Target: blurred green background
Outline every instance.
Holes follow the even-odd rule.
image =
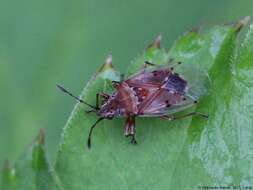
[[[247,15],[253,17],[253,0],[239,0],[159,0],[153,1],[141,0],[129,1],[109,0],[105,1],[77,0],[72,1],[66,0],[0,0],[0,7],[0,141],[0,163],[8,157],[13,162],[23,150],[32,140],[40,128],[45,128],[50,160],[53,160],[61,134],[62,129],[74,105],[74,101],[61,93],[54,87],[58,83],[62,83],[76,94],[78,94],[92,75],[103,62],[105,58],[110,52],[113,56],[114,65],[123,73],[131,60],[143,50],[145,46],[151,42],[157,34],[163,34],[163,45],[168,48],[172,45],[173,41],[185,32],[197,26],[210,26],[216,24],[228,23]],[[87,134],[83,134],[85,139]]]

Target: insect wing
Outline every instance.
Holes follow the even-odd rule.
[[[166,115],[178,112],[190,107],[195,104],[194,103],[195,99],[194,99],[191,97],[182,95],[177,93],[175,94],[174,92],[166,90],[167,89],[164,89],[160,90],[156,97],[150,103],[147,107],[143,109],[141,116],[154,117],[159,116]]]
[[[197,65],[188,64],[184,64],[176,69],[176,70],[183,79],[187,81],[186,97],[187,96],[191,98],[197,101],[203,96],[206,95],[209,88],[211,84],[211,82],[207,72],[202,69]]]
[[[207,72],[205,72],[196,66],[190,65],[184,65],[177,67],[175,72],[178,73],[181,78],[187,82],[184,94],[176,92],[171,88],[166,88],[166,90],[160,90],[159,94],[156,95],[142,110],[142,116],[149,116],[147,117],[166,115],[171,114],[182,111],[194,105],[197,100],[198,102],[200,98],[207,93],[207,91],[210,85],[210,81]],[[172,83],[172,86],[177,83]],[[164,86],[168,87],[169,85]],[[168,81],[168,83],[170,82],[172,81]]]
[[[140,87],[143,85],[151,87],[157,87],[161,85],[166,77],[173,71],[171,69],[173,65],[171,62],[170,64],[162,65],[151,66],[148,68],[143,69],[139,72],[129,77],[125,82],[134,87]]]
[[[186,64],[179,65],[175,63],[172,63],[174,62],[163,65],[149,66],[151,67],[147,68],[143,69],[139,72],[131,76],[125,81],[128,85],[132,87],[153,88],[159,87],[164,81],[166,77],[170,75],[173,71],[173,73],[178,73],[186,82],[187,80],[187,95],[191,97],[196,100],[197,100],[202,96],[206,94],[208,89],[210,85],[210,80],[206,71],[202,70],[200,66],[191,64]]]
[[[138,100],[138,104],[137,102],[138,107],[139,107],[155,92],[160,88],[164,81],[166,77],[172,73],[171,68],[172,64],[168,64],[164,65],[152,66],[151,67],[143,69],[137,73],[131,76],[127,79],[124,82],[128,84],[133,90]]]

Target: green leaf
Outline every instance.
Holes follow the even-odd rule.
[[[210,114],[210,119],[206,120],[196,117],[173,122],[152,118],[137,118],[137,137],[138,145],[134,146],[123,135],[124,119],[118,119],[102,121],[94,130],[91,151],[87,148],[86,143],[89,129],[96,120],[97,116],[85,113],[86,106],[80,104],[76,105],[64,129],[62,140],[58,151],[55,169],[60,179],[64,189],[197,189],[199,185],[239,185],[252,183],[252,174],[248,168],[252,168],[252,147],[248,143],[253,139],[249,124],[252,124],[252,110],[250,102],[252,91],[247,86],[248,93],[244,92],[245,85],[241,85],[240,80],[249,79],[252,73],[240,75],[241,71],[248,72],[247,68],[250,61],[246,63],[245,59],[252,52],[251,37],[244,43],[247,50],[241,51],[239,59],[234,58],[234,50],[237,33],[245,23],[241,21],[236,26],[218,26],[202,33],[194,31],[189,32],[179,39],[168,53],[164,50],[159,48],[160,44],[159,38],[154,41],[149,48],[132,63],[128,70],[128,76],[140,69],[145,60],[158,64],[164,64],[171,58],[182,61],[184,65],[201,70],[209,75],[211,82],[209,93],[202,99],[197,107],[197,111]],[[119,80],[117,72],[112,68],[111,64],[105,64],[91,80],[82,92],[81,97],[90,104],[95,104],[95,94],[102,91],[107,92],[113,91],[110,85],[110,80]],[[231,67],[236,67],[237,74],[233,77]],[[238,65],[233,65],[233,60],[238,60]],[[241,122],[245,120],[247,124],[245,128]],[[239,98],[244,97],[244,102]],[[241,117],[240,113],[246,114]],[[180,65],[176,69],[180,70]],[[251,32],[248,36],[252,36]]]
[[[28,190],[61,190],[62,188],[47,161],[45,153],[44,140],[44,132],[41,130],[38,136],[26,152],[18,159],[13,168],[10,168],[8,161],[4,164],[4,168],[2,178],[2,189],[5,190],[16,190],[14,189],[23,190],[21,189]]]
[[[7,159],[4,163],[3,167],[1,183],[0,189],[5,190],[11,190],[16,188],[16,177],[15,172],[13,168],[12,169],[8,160]]]
[[[197,107],[197,111],[202,112],[209,113],[210,116],[207,122],[194,117],[187,131],[187,137],[183,147],[180,153],[181,156],[175,166],[175,177],[172,179],[171,188],[176,187],[180,189],[195,189],[202,186],[219,186],[228,187],[239,186],[243,188],[248,187],[252,185],[252,174],[248,168],[252,167],[253,160],[250,156],[253,149],[249,147],[253,136],[252,129],[252,111],[245,109],[250,102],[249,99],[242,101],[244,96],[248,97],[252,92],[252,85],[247,90],[243,85],[238,83],[237,76],[232,74],[234,67],[241,65],[241,61],[243,57],[252,53],[252,49],[246,53],[241,53],[245,51],[246,45],[241,49],[239,56],[235,57],[235,40],[239,25],[235,29],[230,31],[230,35],[227,36],[215,61],[215,63],[210,71],[210,76],[212,80],[212,85],[207,96],[202,100],[200,105]],[[246,39],[244,44],[249,44],[249,39]],[[180,174],[181,178],[176,177]],[[195,175],[186,175],[190,173]],[[249,76],[253,74],[251,69],[251,74]],[[245,157],[245,152],[247,156]]]

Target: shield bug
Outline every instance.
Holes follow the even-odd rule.
[[[203,81],[198,76],[202,72],[195,72],[198,70],[190,71],[193,77],[186,77],[190,75],[182,75],[188,72],[188,69],[184,70],[179,74],[173,70],[182,63],[171,60],[166,65],[155,65],[147,61],[144,63],[143,67],[140,71],[124,80],[120,81],[112,81],[112,84],[115,89],[112,94],[101,93],[97,93],[96,98],[96,106],[94,106],[77,97],[60,85],[57,85],[60,90],[73,97],[81,103],[85,104],[91,108],[87,113],[95,112],[99,118],[91,127],[88,136],[87,144],[89,149],[91,146],[91,138],[93,130],[99,122],[105,119],[112,119],[117,117],[126,118],[124,129],[124,136],[132,136],[131,143],[136,144],[137,142],[135,136],[135,117],[156,117],[170,120],[174,120],[196,115],[206,118],[209,117],[205,114],[197,112],[192,112],[185,115],[178,116],[174,116],[174,113],[184,110],[196,104],[201,95],[204,93]],[[106,61],[111,63],[111,57]],[[103,102],[98,101],[101,97]]]

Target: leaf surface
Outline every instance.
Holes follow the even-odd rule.
[[[149,61],[156,64],[164,64],[171,58],[182,61],[183,65],[175,68],[180,74],[180,69],[189,66],[200,70],[209,75],[210,83],[207,94],[202,98],[197,106],[197,111],[209,114],[210,118],[206,120],[196,117],[172,122],[151,118],[137,118],[137,137],[138,145],[134,146],[123,135],[124,119],[104,120],[94,129],[91,151],[86,146],[89,129],[98,117],[94,115],[85,113],[86,106],[77,103],[64,129],[61,144],[58,151],[55,169],[65,189],[195,189],[202,185],[236,185],[252,183],[252,174],[248,168],[252,166],[252,147],[248,143],[252,142],[252,110],[250,100],[252,96],[252,86],[251,73],[249,65],[252,59],[252,32],[250,32],[239,55],[235,57],[235,50],[236,38],[239,28],[245,24],[241,23],[234,26],[217,26],[202,33],[194,31],[189,32],[176,41],[169,53],[159,47],[159,41],[155,41],[145,52],[134,60],[127,71],[128,76],[139,70],[144,61]],[[105,64],[91,80],[82,92],[81,97],[90,104],[95,104],[95,94],[102,91],[111,93],[112,89],[110,85],[110,80],[119,80],[118,74],[111,65]],[[201,78],[199,84],[207,82]],[[233,75],[232,68],[236,69]],[[188,111],[194,111],[194,107]],[[247,123],[244,126],[241,122]],[[245,151],[250,149],[250,153]]]
[[[3,190],[59,190],[63,190],[57,178],[51,168],[47,160],[45,151],[44,142],[45,138],[44,136],[44,132],[41,130],[38,136],[30,146],[27,151],[24,152],[18,159],[13,167],[11,167],[7,160],[4,165],[2,177],[2,182],[1,186]]]

